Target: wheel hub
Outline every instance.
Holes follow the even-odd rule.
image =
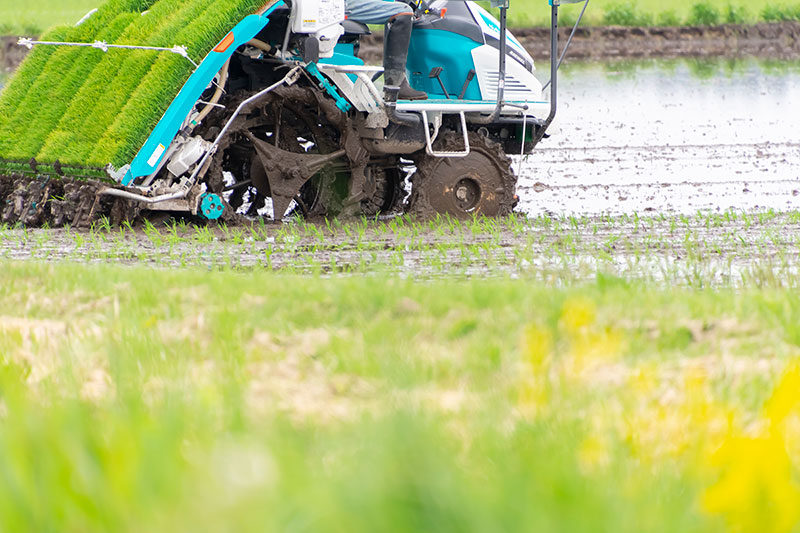
[[[200,212],[202,216],[209,220],[216,220],[220,218],[224,211],[224,203],[219,195],[212,193],[205,193],[200,199]]]
[[[466,177],[457,182],[455,189],[455,194],[458,207],[463,210],[466,211],[473,209],[479,200],[481,195],[480,186],[476,181],[468,177]]]

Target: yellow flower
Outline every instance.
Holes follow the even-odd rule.
[[[530,372],[523,375],[521,388],[518,401],[521,411],[525,414],[532,416],[539,414],[547,404],[549,397],[549,371],[554,343],[552,333],[547,329],[533,324],[526,330],[523,341],[523,353]]]
[[[594,303],[588,299],[580,298],[575,298],[565,302],[560,319],[560,323],[568,333],[575,334],[594,323],[596,315],[596,311]]]
[[[783,375],[779,383],[774,390],[772,395],[765,405],[765,416],[774,426],[781,426],[788,416],[797,408],[800,403],[800,365],[796,362],[788,366]]]
[[[540,326],[532,325],[525,331],[524,346],[524,351],[527,362],[532,365],[534,372],[538,373],[546,369],[549,365],[553,347],[553,334],[548,330]]]
[[[712,464],[721,470],[720,480],[705,492],[702,501],[703,508],[709,513],[722,515],[733,531],[757,531],[763,533],[791,531],[800,519],[800,486],[792,479],[792,466],[781,437],[773,433],[764,436],[752,437],[730,436],[723,445],[712,457]]]
[[[619,332],[610,328],[607,328],[601,331],[587,331],[573,338],[570,351],[572,356],[578,361],[584,363],[582,366],[588,366],[585,364],[595,361],[609,361],[617,359],[621,355],[623,344],[623,337]]]
[[[597,324],[595,305],[591,300],[575,298],[565,302],[559,322],[561,328],[565,332],[569,347],[563,370],[567,376],[575,378],[583,378],[585,373],[593,371],[596,367],[617,359],[621,355],[624,342],[623,335],[615,329]]]
[[[608,465],[610,459],[609,446],[607,439],[599,437],[595,435],[589,435],[581,444],[577,453],[579,465],[584,472],[591,472]]]
[[[684,369],[682,373],[672,379],[665,378],[663,383],[659,381],[657,370],[640,365],[626,382],[627,390],[625,418],[618,432],[629,442],[635,456],[643,461],[655,464],[668,458],[681,460],[699,467],[703,462],[701,458],[706,458],[721,445],[729,434],[736,414],[734,410],[714,399],[706,371],[701,367],[692,365]]]
[[[652,363],[641,363],[631,371],[628,377],[628,390],[634,394],[639,399],[650,401],[658,389],[659,383],[657,366]]]
[[[547,386],[541,379],[536,379],[523,383],[519,394],[518,405],[521,412],[525,415],[533,417],[542,413],[548,403],[549,395]]]

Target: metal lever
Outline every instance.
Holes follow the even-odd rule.
[[[443,68],[439,66],[433,68],[429,74],[429,78],[433,79],[435,78],[438,82],[446,98],[446,99],[450,99],[449,95],[440,77],[440,75],[443,70]]]
[[[464,84],[459,95],[458,99],[463,100],[470,84],[476,75],[476,71],[472,68],[468,73]]]

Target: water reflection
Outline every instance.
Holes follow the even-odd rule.
[[[746,57],[732,57],[728,58],[708,57],[697,57],[695,58],[663,59],[654,58],[626,59],[603,61],[568,61],[562,69],[562,75],[568,80],[573,74],[588,70],[600,69],[606,72],[621,75],[625,73],[630,74],[633,78],[638,73],[656,69],[666,73],[679,71],[684,69],[693,76],[700,79],[708,79],[714,77],[730,77],[744,74],[755,69],[774,75],[800,74],[800,61],[757,59]],[[545,65],[538,65],[542,70],[542,75],[545,75]]]
[[[800,62],[764,61],[749,59],[687,59],[580,63],[566,64],[560,82],[560,133],[547,140],[527,161],[520,180],[523,209],[533,213],[545,210],[582,213],[660,210],[692,212],[698,209],[771,207],[793,209],[800,185],[800,135],[796,126],[800,86]]]
[[[544,142],[522,165],[519,183],[520,209],[533,214],[544,211],[588,214],[651,211],[693,212],[699,209],[756,208],[799,209],[800,205],[800,130],[797,126],[800,97],[800,61],[779,61],[721,58],[649,59],[600,62],[566,62],[560,77],[559,133]],[[11,73],[0,71],[0,91]],[[539,76],[547,77],[547,70],[541,62]]]

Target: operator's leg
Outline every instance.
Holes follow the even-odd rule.
[[[346,0],[346,11],[348,18],[360,22],[370,24],[386,24],[384,36],[384,80],[386,85],[401,87],[398,98],[418,100],[427,98],[426,93],[411,88],[406,78],[406,65],[412,27],[413,13],[408,5],[403,2],[397,2],[378,0]]]
[[[392,18],[400,14],[413,14],[409,5],[404,2],[397,1],[375,0],[346,0],[346,14],[349,19],[366,24],[385,24]]]
[[[427,99],[427,93],[413,89],[406,78],[406,66],[412,27],[413,14],[404,13],[395,16],[387,22],[384,37],[384,81],[386,85],[400,87],[398,99],[421,100]]]

